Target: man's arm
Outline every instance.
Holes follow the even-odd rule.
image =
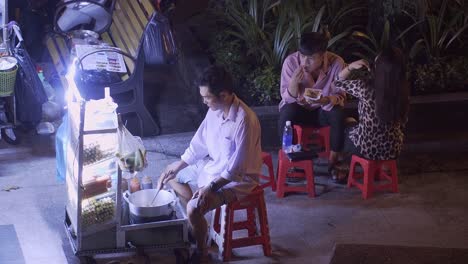
[[[159,178],[157,184],[157,189],[163,188],[162,187],[162,186],[171,180],[175,178],[179,171],[183,169],[188,166],[188,164],[182,160],[180,160],[172,163],[167,166],[162,173]]]
[[[303,72],[300,67],[294,67],[291,61],[290,57],[287,57],[283,64],[282,68],[281,77],[280,91],[282,99],[287,103],[291,103],[295,102],[299,92],[299,82],[303,77]]]
[[[258,120],[249,120],[246,116],[239,124],[234,134],[233,139],[236,147],[228,161],[226,169],[219,175],[227,180],[239,182],[247,171],[247,168],[250,163],[256,161],[253,159],[258,159],[261,163],[260,138],[260,131],[261,129]]]
[[[344,60],[340,57],[336,57],[331,66],[332,68],[331,70],[332,74],[327,77],[331,79],[330,88],[331,93],[330,94],[324,102],[322,102],[322,106],[326,106],[329,105],[333,107],[334,106],[339,105],[344,106],[344,102],[346,98],[346,93],[340,89],[337,89],[334,84],[334,81],[337,77],[340,72],[345,68],[345,64]]]
[[[197,206],[203,211],[207,210],[208,205],[207,201],[211,200],[210,199],[210,197],[214,196],[215,192],[222,188],[224,186],[231,182],[231,181],[222,177],[218,177],[212,181],[208,186],[205,186],[195,192],[192,199],[198,197],[198,201]]]
[[[160,176],[158,180],[158,188],[162,187],[162,185],[175,178],[178,172],[189,165],[194,164],[199,160],[203,158],[208,155],[208,152],[206,144],[206,136],[207,116],[203,121],[192,139],[189,146],[185,151],[180,160],[172,163],[168,165]]]
[[[198,160],[202,159],[208,155],[208,149],[206,144],[207,123],[208,113],[195,134],[191,141],[189,146],[181,157],[181,161],[182,160],[189,165],[195,164]]]

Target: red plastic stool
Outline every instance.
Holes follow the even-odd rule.
[[[283,198],[286,192],[307,192],[310,197],[315,197],[315,187],[313,167],[313,160],[290,161],[286,155],[283,150],[279,150],[278,155],[278,171],[277,194],[277,198]],[[286,182],[286,177],[302,178],[306,178],[306,186],[289,186]],[[302,168],[303,172],[296,171]],[[290,172],[290,170],[295,170],[294,172]]]
[[[217,244],[219,249],[219,257],[224,261],[230,261],[233,248],[237,248],[258,245],[262,245],[265,256],[271,256],[271,248],[268,223],[266,206],[264,198],[264,192],[262,188],[257,187],[246,197],[239,201],[235,201],[217,208],[213,214],[212,219],[212,224],[209,233],[209,238]],[[234,222],[234,214],[236,210],[247,210],[247,220],[239,222]],[[240,238],[233,238],[233,231],[243,229],[248,229],[248,236]],[[258,222],[260,229],[260,234],[257,234],[257,222],[255,209],[257,209]]]
[[[273,166],[273,162],[271,154],[266,152],[262,152],[262,156],[263,164],[265,164],[268,168],[268,174],[270,175],[260,175],[259,178],[262,179],[267,180],[267,182],[260,185],[261,188],[265,188],[271,185],[272,191],[276,191],[276,183],[274,171]]]
[[[350,169],[347,186],[350,187],[355,186],[361,190],[363,199],[367,199],[372,196],[373,192],[379,190],[389,190],[395,193],[399,192],[398,191],[398,185],[397,164],[396,160],[368,160],[364,158],[353,155],[351,162]],[[363,169],[363,174],[355,172],[355,168],[357,164],[361,165]],[[380,180],[386,180],[386,182],[381,184],[376,184],[375,180],[376,176]],[[390,170],[390,175],[387,174],[382,168],[385,164]],[[356,180],[361,178],[363,178],[362,184]]]
[[[294,125],[293,128],[294,132],[295,144],[301,144],[306,150],[308,145],[313,144],[323,148],[325,150],[319,153],[318,152],[319,157],[328,158],[330,153],[330,127],[328,126],[319,128],[315,127],[308,126]]]

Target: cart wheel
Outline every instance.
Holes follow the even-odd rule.
[[[2,129],[1,131],[1,135],[4,140],[8,143],[12,145],[18,145],[20,142],[20,138],[18,137],[18,133],[12,128],[8,128],[6,129]]]
[[[176,258],[176,264],[185,264],[189,263],[190,255],[189,250],[184,248],[179,248],[181,249],[174,249],[174,254]]]
[[[80,261],[80,264],[97,264],[97,263],[94,259],[93,257],[89,256],[82,256],[84,257],[79,257]]]

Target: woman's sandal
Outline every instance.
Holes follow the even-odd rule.
[[[337,184],[346,184],[347,182],[348,174],[348,170],[340,164],[339,163],[335,163],[334,165],[329,166],[328,170],[330,175],[332,176],[332,181]]]

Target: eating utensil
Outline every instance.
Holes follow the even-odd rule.
[[[162,186],[158,186],[159,188],[158,187],[156,193],[151,202],[149,205],[150,206],[152,206],[161,189],[162,189]]]
[[[152,206],[161,189],[162,189],[164,184],[161,180],[161,182],[158,181],[158,186],[157,184],[156,191],[157,189],[156,193],[151,202],[149,205],[150,206]],[[174,173],[171,169],[166,175]]]

